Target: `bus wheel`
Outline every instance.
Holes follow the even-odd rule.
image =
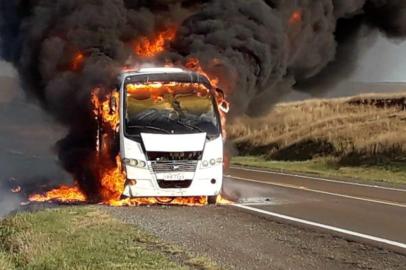
[[[216,205],[217,203],[217,196],[208,196],[208,205]]]
[[[131,198],[123,194],[120,196],[120,200],[125,200]]]

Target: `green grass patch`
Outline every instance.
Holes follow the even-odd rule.
[[[313,174],[328,177],[339,178],[343,180],[356,180],[364,182],[373,182],[374,184],[401,185],[406,185],[406,164],[402,163],[395,163],[391,164],[368,166],[358,166],[354,167],[346,166],[341,166],[332,158],[322,158],[306,161],[295,162],[291,161],[277,161],[267,160],[263,157],[259,156],[239,156],[232,159],[232,164],[237,165],[264,168],[279,171]]]
[[[9,256],[5,253],[1,251],[0,252],[0,270],[7,270],[15,268],[13,264],[10,256]]]
[[[157,239],[132,225],[122,223],[94,207],[65,207],[56,209],[48,209],[33,213],[20,213],[0,221],[0,270],[8,269],[132,269],[215,269],[207,260],[196,266],[191,256],[181,250],[162,243]]]

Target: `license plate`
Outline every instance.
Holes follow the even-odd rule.
[[[185,175],[182,173],[168,173],[163,175],[163,180],[168,181],[184,181],[185,179]]]

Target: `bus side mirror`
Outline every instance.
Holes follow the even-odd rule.
[[[223,90],[219,88],[217,88],[215,89],[217,97],[218,98],[225,99],[225,94]]]
[[[216,98],[218,105],[219,108],[222,112],[227,113],[229,112],[230,108],[229,104],[226,99],[225,94],[223,90],[219,88],[217,88],[215,89],[216,93]]]
[[[116,113],[118,108],[119,102],[117,99],[117,95],[115,94],[115,90],[110,96],[109,105],[110,109],[110,113]]]
[[[118,109],[119,103],[119,102],[118,98],[121,86],[121,82],[117,82],[114,86],[114,88],[111,94],[110,95],[109,105],[110,107],[110,113],[116,113]]]

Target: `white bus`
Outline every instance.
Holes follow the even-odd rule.
[[[214,203],[221,190],[223,181],[223,142],[220,112],[218,104],[218,97],[224,98],[224,93],[220,90],[212,87],[209,80],[201,74],[176,68],[145,68],[135,72],[124,72],[120,79],[120,153],[126,172],[127,179],[123,194],[123,198],[146,197],[177,197],[208,196],[208,203]]]

